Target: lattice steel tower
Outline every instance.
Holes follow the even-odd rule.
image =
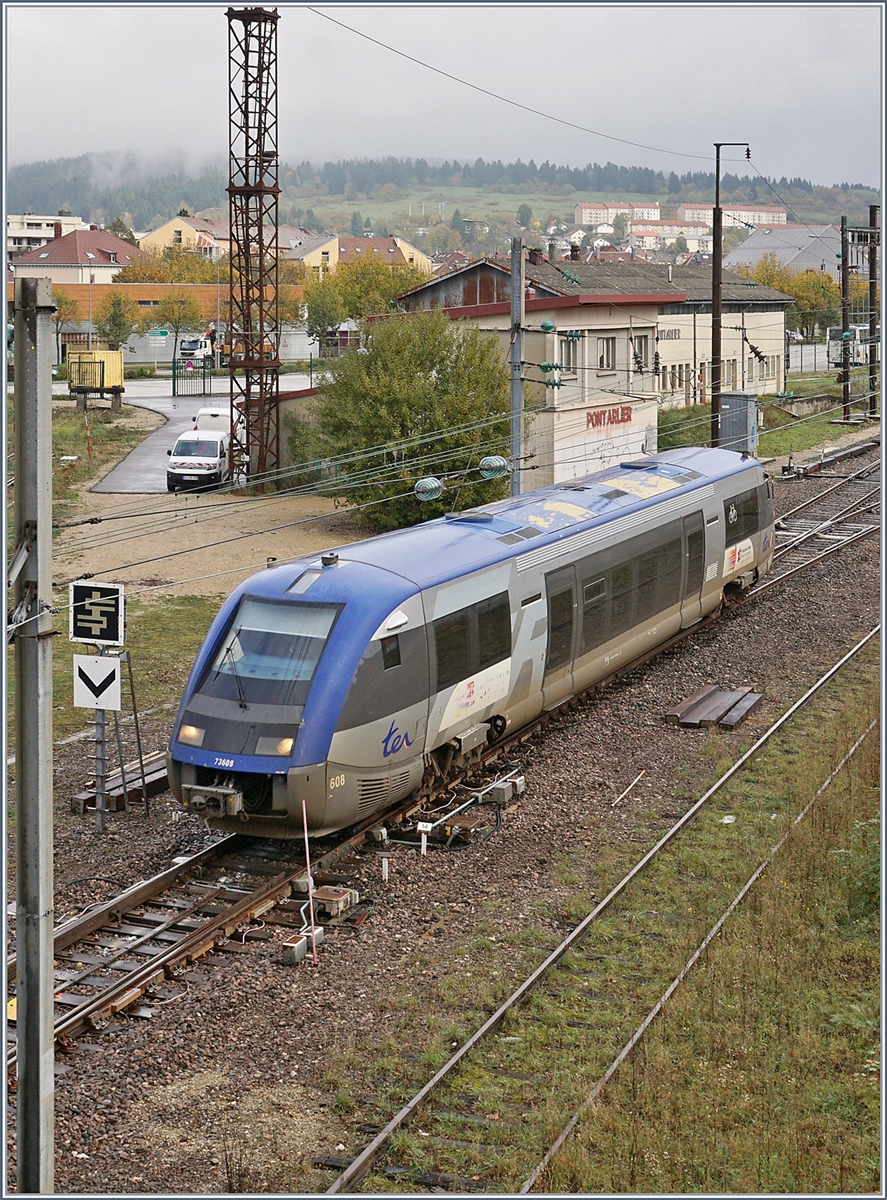
[[[241,482],[251,479],[262,485],[267,472],[276,470],[279,462],[279,327],[277,250],[278,206],[277,66],[277,9],[227,9],[229,40],[229,194],[231,327],[229,331],[231,418],[232,478]]]

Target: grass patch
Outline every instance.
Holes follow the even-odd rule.
[[[127,603],[127,648],[131,655],[137,704],[140,712],[180,699],[186,679],[207,630],[219,607],[218,598],[198,596],[166,596],[159,600],[135,599]],[[53,740],[58,741],[87,727],[86,723],[95,716],[92,710],[73,707],[73,656],[93,652],[93,648],[67,641],[68,614],[66,609],[54,617],[54,627],[62,635],[53,639]],[[8,648],[8,688],[7,731],[10,747],[14,749],[14,648]],[[131,711],[127,669],[123,668],[123,715]],[[109,760],[116,764],[116,748],[111,724]],[[66,606],[68,596],[56,596],[56,603]],[[145,752],[161,747],[145,745]]]

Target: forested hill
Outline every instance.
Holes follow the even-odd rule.
[[[409,199],[418,192],[441,187],[470,189],[472,193],[548,194],[570,204],[597,196],[656,198],[666,207],[685,201],[711,201],[714,188],[714,172],[664,173],[647,168],[592,164],[577,168],[548,163],[492,161],[430,163],[426,160],[390,158],[378,160],[344,160],[317,166],[307,162],[281,166],[281,218],[287,221],[300,201],[308,200],[315,210],[326,202]],[[95,223],[121,217],[134,229],[150,228],[173,216],[184,206],[192,213],[211,208],[227,209],[227,172],[224,163],[190,174],[178,167],[150,169],[134,155],[120,156],[104,153],[25,164],[9,169],[7,179],[7,211],[55,214],[62,207]],[[801,178],[767,180],[725,173],[722,177],[723,202],[777,204],[784,202],[802,218],[835,221],[842,214],[867,223],[869,204],[878,203],[878,192],[861,184],[817,185]]]

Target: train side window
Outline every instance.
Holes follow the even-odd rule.
[[[479,654],[478,669],[482,670],[510,657],[512,649],[511,640],[511,619],[508,593],[505,592],[482,602],[476,606]]]
[[[604,599],[606,595],[606,578],[602,575],[599,579],[583,583],[583,603],[586,608],[591,606],[600,604]]]
[[[663,544],[659,549],[657,610],[661,612],[679,602],[681,589],[683,549],[681,539],[679,536]]]
[[[401,659],[399,638],[396,634],[381,639],[382,661],[384,670],[388,670],[401,664]]]
[[[748,538],[759,529],[758,512],[758,490],[753,488],[724,501],[725,545],[728,547]]]
[[[634,564],[630,561],[615,566],[610,573],[611,585],[610,626],[609,634],[611,638],[627,630],[633,624],[634,576]]]
[[[642,622],[655,614],[658,610],[657,597],[657,586],[659,567],[659,551],[656,547],[638,556],[637,561],[637,576],[636,621]]]
[[[465,609],[434,621],[434,625],[437,667],[437,691],[456,683],[472,674],[474,669],[472,649],[472,623],[470,610]]]
[[[607,595],[607,578],[606,574],[583,581],[582,652],[586,653],[607,641],[609,637],[609,615],[606,603]]]

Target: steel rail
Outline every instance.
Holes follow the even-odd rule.
[[[793,576],[813,566],[832,555],[865,538],[880,532],[880,526],[874,524],[871,528],[863,530],[829,548],[813,558],[807,560],[788,570],[753,587],[748,594],[749,599],[757,597],[770,588],[782,583]]]
[[[865,475],[879,468],[880,462],[868,464],[860,468],[845,479],[840,480],[836,483],[820,492],[815,497],[803,502],[779,517],[777,523],[795,516],[799,513],[824,499],[824,498],[854,482],[862,482]]]
[[[603,1089],[637,1044],[679,986],[686,978],[728,919],[741,903],[821,795],[830,785],[878,723],[878,717],[872,721],[819,788],[806,806],[793,820],[790,826],[749,878],[708,932],[674,979],[595,1084],[590,1092],[538,1164],[524,1182],[517,1194],[527,1194],[538,1181],[558,1151],[578,1124],[582,1116],[599,1097]]]
[[[237,901],[153,956],[150,961],[131,971],[56,1021],[54,1025],[56,1042],[63,1042],[92,1027],[96,1021],[121,1011],[136,1001],[152,986],[162,981],[176,967],[193,961],[210,952],[219,941],[231,934],[238,925],[263,913],[291,894],[293,882],[305,876],[305,862],[299,862]],[[67,922],[55,932],[54,953],[66,948],[111,922],[120,920],[127,911],[157,897],[181,880],[200,870],[224,851],[235,850],[242,835],[229,833],[212,845],[146,881],[141,881],[112,899]],[[351,835],[324,853],[312,865],[313,873],[326,870],[365,840],[369,832],[386,814],[376,814],[364,821]],[[185,918],[192,908],[123,947],[122,953],[129,953],[135,945],[152,938],[172,924]],[[7,1072],[15,1066],[17,1049],[13,1044],[7,1051]],[[10,983],[15,977],[15,959],[12,955],[7,970]],[[415,797],[410,804],[401,801],[403,811],[416,806]],[[195,908],[209,900],[208,892]]]
[[[778,547],[773,556],[774,563],[786,554],[796,549],[807,541],[821,535],[824,531],[842,524],[855,516],[862,516],[880,507],[880,489],[874,489],[865,496],[858,499],[837,513],[825,519],[810,529],[799,533],[791,540]]]
[[[880,632],[880,623],[832,667],[801,697],[753,744],[655,844],[556,948],[546,958],[414,1096],[395,1115],[327,1189],[326,1194],[341,1193],[346,1185],[359,1182],[370,1169],[382,1147],[399,1127],[412,1119],[422,1104],[472,1051],[475,1047],[497,1028],[512,1008],[528,996],[545,975],[582,938],[589,927],[623,892],[699,812],[768,741],[774,734]]]

